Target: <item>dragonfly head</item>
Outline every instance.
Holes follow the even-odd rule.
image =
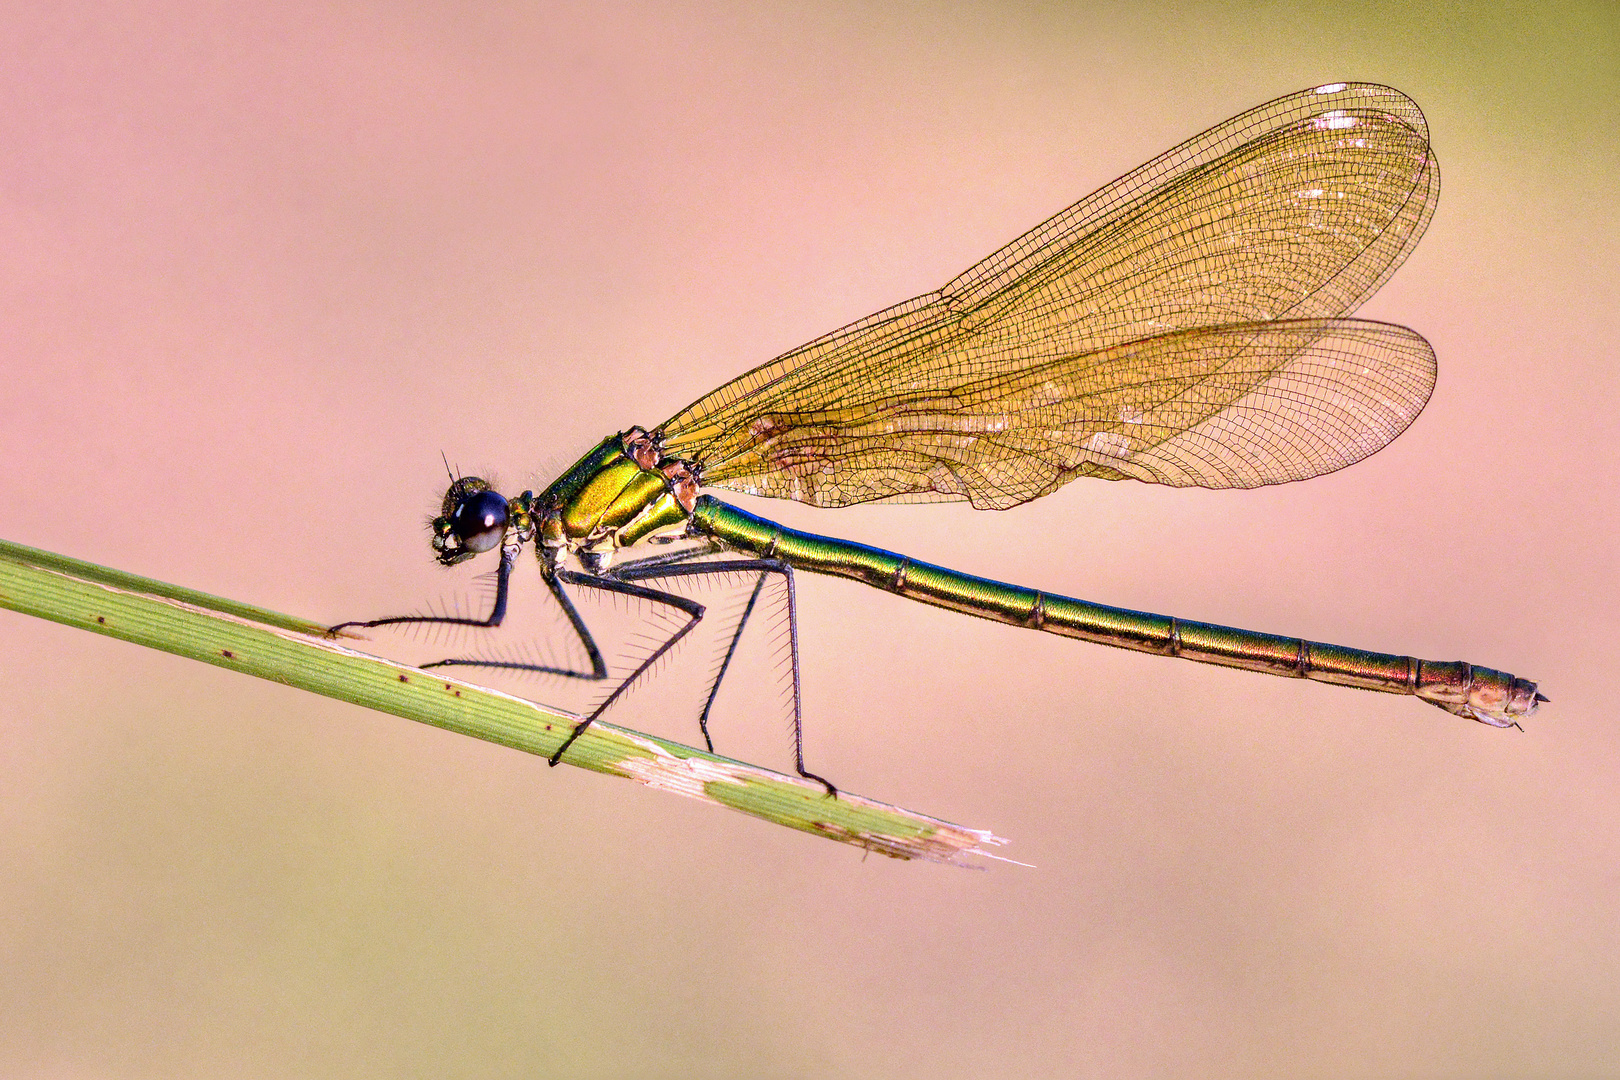
[[[432,545],[441,564],[451,566],[501,545],[514,516],[507,498],[492,490],[484,479],[476,477],[461,477],[453,480],[444,498],[441,514],[432,521]]]

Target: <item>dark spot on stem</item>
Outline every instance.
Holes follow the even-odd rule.
[[[105,624],[106,621],[104,616],[98,616],[97,619],[98,624]]]
[[[403,683],[407,683],[411,680],[404,674],[400,674],[397,680]]]
[[[234,654],[231,650],[225,649],[227,650],[221,650],[221,654],[223,658],[230,659],[234,658]]]

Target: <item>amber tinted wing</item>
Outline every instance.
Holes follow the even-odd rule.
[[[1385,444],[1421,409],[1433,380],[1433,353],[1412,331],[1341,319],[1382,284],[1417,242],[1433,210],[1439,180],[1421,113],[1410,100],[1389,88],[1350,83],[1306,91],[1261,106],[1196,137],[1084,199],[932,293],[888,309],[782,356],[711,393],[661,426],[667,454],[697,462],[708,485],[832,506],[882,499],[967,498],[980,507],[1005,507],[1044,494],[1079,474],[1215,487],[1260,485],[1318,475],[1358,460]]]

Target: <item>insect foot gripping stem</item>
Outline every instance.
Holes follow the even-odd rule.
[[[1537,692],[1536,684],[1503,672],[1459,662],[1420,661],[1415,695],[1449,712],[1495,727],[1518,727],[1518,721],[1533,714],[1540,703],[1549,700]]]

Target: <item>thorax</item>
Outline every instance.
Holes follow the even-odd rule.
[[[663,458],[655,438],[638,427],[605,439],[561,476],[537,499],[539,552],[552,566],[566,552],[573,552],[588,569],[601,570],[617,550],[661,539],[672,539],[683,534],[697,496],[698,477],[687,461]]]

